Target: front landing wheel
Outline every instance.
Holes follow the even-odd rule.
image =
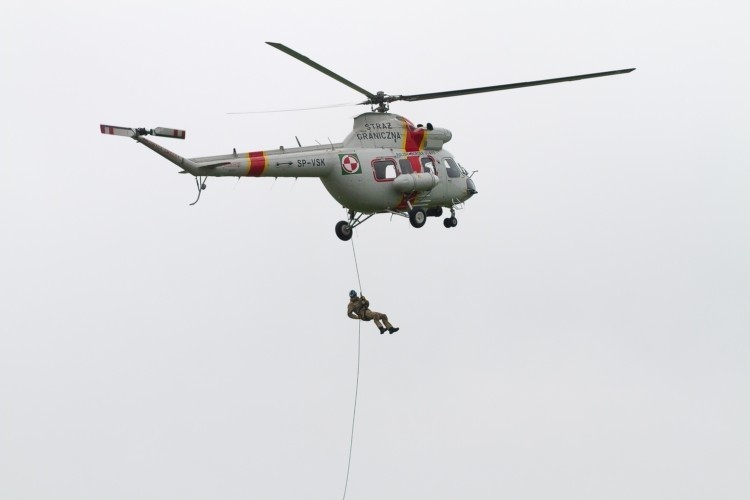
[[[445,228],[452,228],[457,226],[458,222],[456,217],[450,217],[444,219],[443,223]]]
[[[345,221],[339,221],[335,227],[335,231],[338,238],[343,241],[347,241],[351,239],[353,232],[351,226]]]

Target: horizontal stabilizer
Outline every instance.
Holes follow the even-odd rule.
[[[101,124],[100,126],[100,130],[102,134],[116,135],[129,137],[133,138],[136,134],[135,131],[131,128],[115,126]]]

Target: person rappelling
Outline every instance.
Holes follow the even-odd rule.
[[[349,318],[357,320],[368,321],[373,320],[382,335],[387,331],[390,335],[396,332],[400,329],[394,326],[389,322],[386,314],[373,311],[369,309],[369,301],[363,295],[359,297],[355,290],[351,290],[349,294],[350,300],[347,310],[347,314]]]

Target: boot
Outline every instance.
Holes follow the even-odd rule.
[[[398,331],[399,331],[400,328],[396,327],[389,327],[388,330],[389,334],[392,334]]]
[[[378,327],[380,331],[380,333],[381,335],[385,333],[386,329],[387,328],[382,327]]]

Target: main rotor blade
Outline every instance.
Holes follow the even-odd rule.
[[[334,108],[343,107],[355,106],[361,104],[352,102],[353,103],[344,103],[325,105],[311,107],[297,108],[282,109],[264,110],[248,111],[234,112],[227,112],[227,114],[257,114],[274,113],[287,112],[300,111],[317,110]]]
[[[614,75],[633,72],[635,68],[626,69],[604,72],[572,76],[550,79],[534,81],[500,85],[467,89],[412,95],[391,96],[392,100],[416,101],[472,94],[489,92],[556,83]]]
[[[366,96],[371,99],[376,99],[376,95],[362,88],[324,67],[305,56],[282,44],[271,42],[265,42],[269,45],[285,53],[314,68],[332,78]]]

